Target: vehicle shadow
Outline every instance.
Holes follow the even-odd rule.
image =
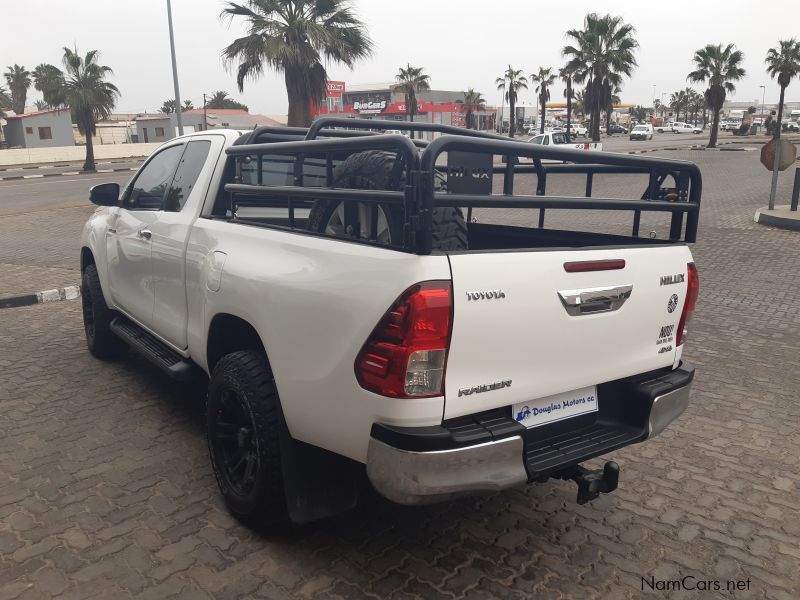
[[[241,553],[267,553],[270,560],[297,571],[343,577],[363,591],[384,595],[380,582],[390,576],[398,581],[415,581],[423,598],[428,596],[426,585],[456,593],[479,580],[481,589],[495,590],[491,595],[515,597],[510,585],[529,594],[546,580],[542,570],[558,568],[555,557],[569,565],[568,556],[579,551],[584,563],[577,572],[597,577],[601,547],[593,542],[590,531],[579,524],[587,516],[594,522],[602,521],[604,512],[614,510],[614,498],[602,497],[587,506],[576,505],[574,484],[556,481],[425,506],[399,506],[385,499],[372,489],[365,476],[361,477],[357,507],[347,512],[305,525],[267,531],[254,531],[230,518],[215,487],[209,492],[213,521],[226,524],[225,530]],[[203,384],[176,384],[142,359],[134,357],[119,366],[138,378],[147,379],[152,393],[158,397],[157,413],[162,411],[188,426],[200,446],[205,447],[204,397]],[[213,485],[210,463],[205,462],[209,474],[201,479]],[[616,577],[608,569],[602,577]]]

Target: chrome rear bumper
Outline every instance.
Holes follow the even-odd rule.
[[[527,429],[514,422],[499,435],[495,427],[492,441],[449,448],[417,450],[408,449],[419,443],[419,447],[429,443],[434,429],[445,431],[442,427],[401,429],[396,427],[392,431],[401,448],[376,438],[375,426],[369,443],[366,468],[368,477],[374,488],[385,497],[397,503],[409,505],[435,503],[471,493],[496,491],[534,481],[546,480],[548,475],[609,451],[656,436],[687,409],[695,367],[683,362],[680,370],[654,379],[636,382],[637,393],[626,397],[629,402],[636,402],[648,394],[647,400],[653,399],[648,412],[646,404],[638,426],[627,429],[628,437],[622,440],[598,431],[598,425],[586,428],[587,434],[582,437],[581,430],[568,434],[542,439],[539,429]],[[548,464],[546,469],[540,468],[543,463]],[[603,400],[600,396],[601,416]],[[677,380],[668,380],[673,374]]]
[[[525,483],[528,479],[523,460],[523,440],[519,435],[502,440],[449,450],[419,452],[397,449],[371,437],[368,451],[367,474],[375,489],[390,500],[400,504],[425,504],[447,500],[467,493],[495,491]]]

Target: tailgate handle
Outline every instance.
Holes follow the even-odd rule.
[[[623,285],[614,287],[600,288],[592,288],[558,291],[559,298],[569,315],[576,316],[615,311],[619,309],[630,296],[632,292],[632,285]]]

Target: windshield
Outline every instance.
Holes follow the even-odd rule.
[[[648,130],[647,126],[639,125],[640,126],[636,126],[633,131],[646,131]]]
[[[544,136],[540,135],[540,136],[533,137],[533,138],[528,141],[535,144],[542,144],[543,142]]]

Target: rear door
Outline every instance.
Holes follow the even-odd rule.
[[[692,255],[684,244],[667,246],[614,249],[468,253],[450,255],[454,298],[453,329],[446,370],[445,419],[588,388],[598,384],[672,365],[676,358],[674,337],[686,292],[685,274]],[[611,270],[567,272],[567,263],[624,260],[624,267]]]

